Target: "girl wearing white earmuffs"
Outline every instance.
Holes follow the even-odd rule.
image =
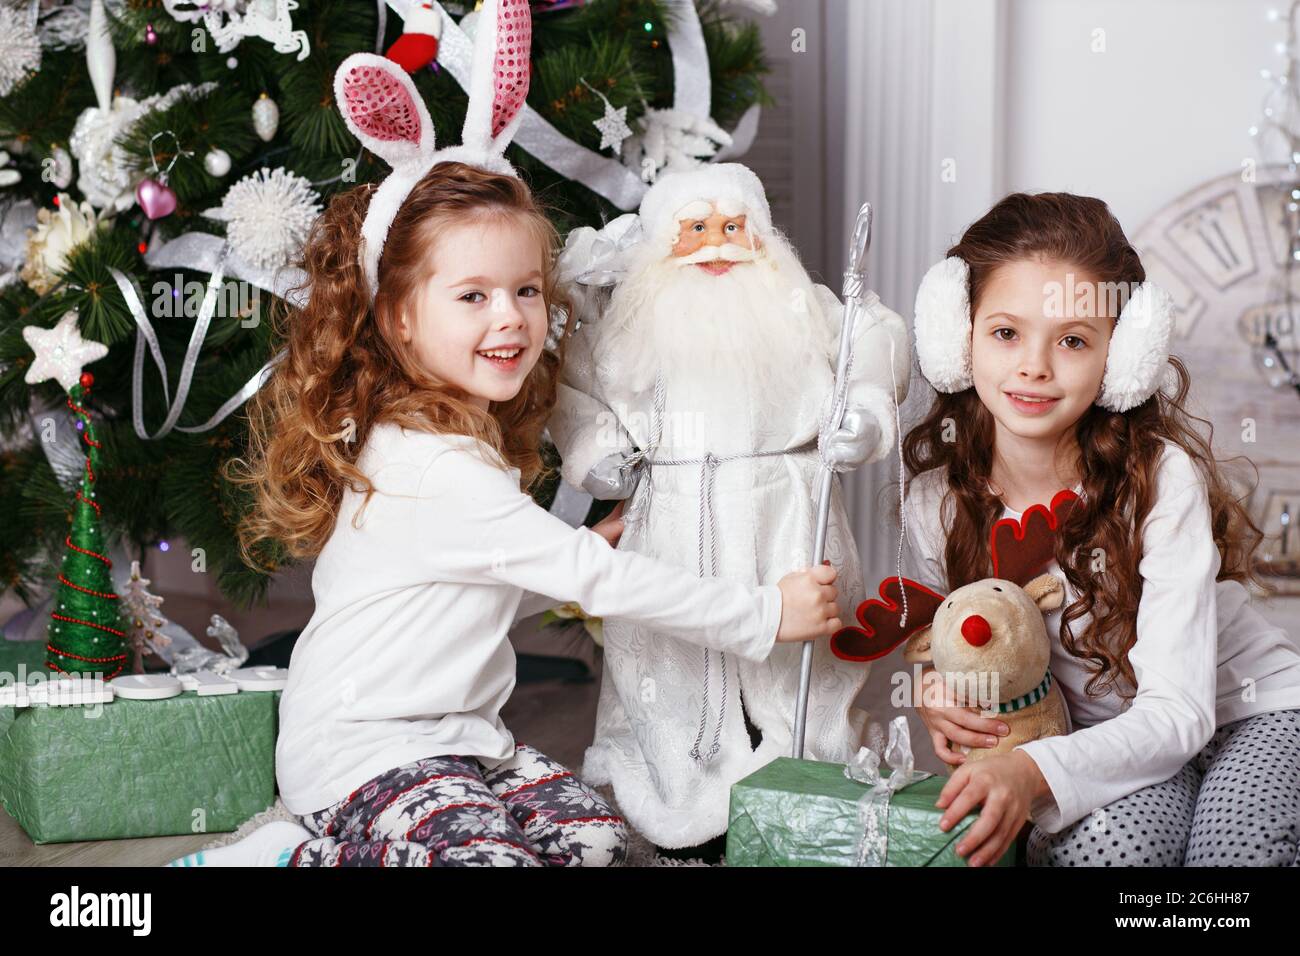
[[[1252,553],[1261,536],[1197,422],[1183,407],[1190,383],[1185,367],[1168,353],[1174,310],[1167,294],[1151,282],[1118,223],[1101,200],[1061,193],[1008,195],[973,225],[924,278],[915,301],[916,350],[922,373],[938,392],[930,413],[902,442],[908,479],[904,515],[919,580],[942,593],[990,575],[988,541],[993,523],[1072,488],[1083,500],[1061,527],[1051,571],[1066,580],[1066,604],[1046,618],[1053,649],[1044,681],[1058,683],[1070,710],[1072,733],[1034,741],[966,766],[963,749],[993,745],[1006,725],[956,701],[928,670],[916,699],[938,757],[955,768],[939,799],[944,830],[982,804],[980,818],[956,849],[974,866],[1000,858],[1029,818],[1029,865],[1296,865],[1300,817],[1300,651],[1248,603]]]

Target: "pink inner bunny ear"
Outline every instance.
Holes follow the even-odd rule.
[[[494,67],[494,91],[492,117],[492,137],[496,137],[522,109],[525,103],[530,81],[530,56],[532,33],[531,11],[528,0],[498,0],[497,40]]]
[[[359,64],[352,67],[345,76],[343,88],[347,113],[355,126],[363,133],[383,142],[402,141],[419,145],[421,129],[420,113],[408,89],[397,76],[378,66]]]

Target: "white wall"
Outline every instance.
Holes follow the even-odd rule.
[[[1198,183],[1240,168],[1243,158],[1256,155],[1246,129],[1257,121],[1268,84],[1259,75],[1260,68],[1274,68],[1282,61],[1272,48],[1283,36],[1282,24],[1265,18],[1271,8],[1285,14],[1287,4],[1273,0],[1008,0],[1003,131],[1004,191],[1062,190],[1104,198],[1130,235],[1158,209]],[[1104,31],[1105,52],[1092,52],[1093,30]]]

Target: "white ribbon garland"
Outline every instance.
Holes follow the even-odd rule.
[[[110,271],[137,326],[137,337],[132,370],[132,416],[134,430],[142,440],[158,440],[174,430],[189,433],[202,433],[214,428],[258,391],[275,365],[288,355],[284,348],[265,364],[229,399],[202,424],[183,427],[176,424],[186,404],[198,359],[218,303],[220,291],[226,272],[289,301],[301,302],[304,292],[289,295],[289,287],[300,281],[302,274],[296,270],[284,269],[274,272],[254,266],[231,254],[224,240],[207,234],[191,233],[177,238],[146,255],[146,263],[153,268],[179,267],[210,270],[211,274],[185,353],[174,402],[170,397],[167,368],[156,333],[146,313],[140,291],[134,280],[113,267]],[[163,384],[164,401],[169,410],[164,422],[154,434],[149,434],[143,420],[143,386],[144,354],[147,345]]]

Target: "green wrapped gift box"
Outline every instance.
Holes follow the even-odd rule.
[[[869,787],[845,776],[843,764],[778,758],[731,787],[726,857],[727,866],[855,866],[861,828],[857,803]],[[948,777],[933,775],[894,792],[888,809],[886,866],[895,867],[938,867],[967,866],[967,861],[955,853],[956,845],[978,817],[972,813],[946,833],[937,826],[943,811],[934,805]],[[1015,845],[994,865],[1011,867],[1015,862]],[[889,768],[881,768],[882,776],[889,776]]]
[[[274,754],[280,692],[243,692],[203,697],[187,692],[165,700],[118,700],[98,706],[0,708],[0,802],[36,844],[230,831],[275,802]],[[0,642],[0,671],[6,684],[16,680],[22,664],[28,674],[44,674],[44,642]]]

